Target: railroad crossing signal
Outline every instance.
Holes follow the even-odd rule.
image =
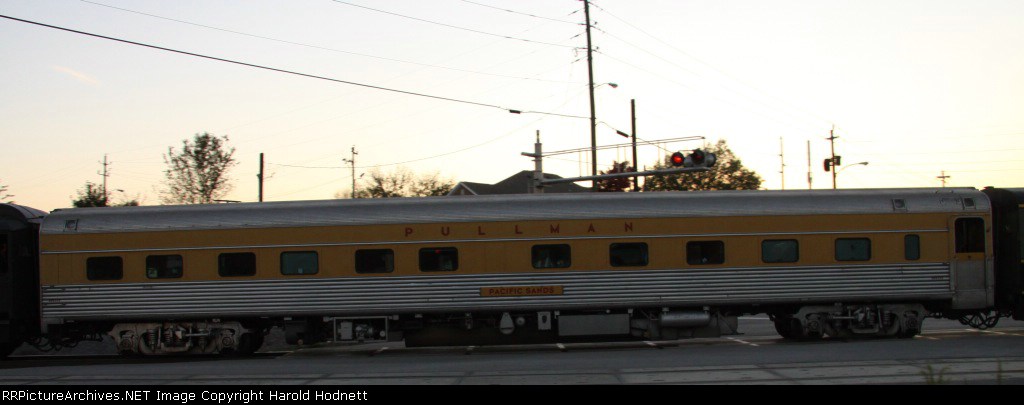
[[[684,156],[682,152],[676,152],[671,155],[670,162],[673,166],[677,167],[681,166],[689,168],[706,168],[714,166],[717,160],[717,158],[715,154],[703,151],[699,149],[695,149],[691,154]]]
[[[699,149],[695,149],[691,154],[687,156],[684,162],[685,167],[705,168],[714,166],[717,160],[717,158],[715,154],[709,152],[705,152]]]
[[[545,186],[554,184],[567,183],[589,180],[603,180],[627,177],[647,176],[709,171],[718,162],[715,154],[696,149],[688,156],[680,152],[676,152],[671,155],[668,163],[675,167],[637,172],[612,173],[599,175],[568,178],[545,179],[542,164],[542,159],[545,155],[542,151],[542,146],[539,140],[539,130],[533,153],[523,152],[522,155],[534,158],[535,166],[533,181],[534,192],[542,193]],[[564,152],[554,152],[547,155],[563,153]]]
[[[676,167],[681,166],[685,163],[685,156],[680,152],[676,152],[671,155],[670,160],[671,164]]]
[[[841,165],[841,156],[834,156],[834,158],[827,158],[823,160],[824,167],[824,171],[828,172],[831,170],[836,168]]]

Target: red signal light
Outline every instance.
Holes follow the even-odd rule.
[[[695,149],[690,156],[691,163],[695,166],[700,166],[704,164],[705,158],[705,153],[699,149]]]
[[[676,152],[671,155],[671,156],[670,160],[672,165],[675,166],[680,166],[684,164],[685,160],[685,159],[684,155],[680,152]]]

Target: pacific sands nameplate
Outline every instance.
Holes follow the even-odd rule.
[[[482,287],[480,290],[480,296],[485,297],[501,297],[526,296],[563,295],[563,286],[511,286],[509,287]]]

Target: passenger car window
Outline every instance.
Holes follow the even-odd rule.
[[[762,241],[762,261],[765,263],[790,263],[799,261],[799,246],[796,240],[788,239],[790,240],[766,240]]]
[[[118,256],[110,256],[108,257],[91,257],[86,259],[87,280],[119,280],[123,278],[123,259]]]
[[[567,244],[556,244],[554,245],[535,245],[532,247],[531,256],[533,268],[537,269],[546,268],[566,268],[571,266],[571,247]]]
[[[647,266],[649,261],[648,252],[648,247],[646,243],[615,243],[610,245],[609,252],[611,266],[616,267]]]
[[[838,261],[866,261],[871,259],[871,243],[869,238],[840,238],[835,240],[835,259]]]
[[[918,235],[914,234],[910,234],[904,236],[905,260],[920,260],[920,239]]]
[[[309,275],[318,273],[318,253],[314,251],[301,251],[297,252],[283,252],[280,257],[281,265],[281,273],[284,275]]]
[[[390,249],[367,249],[365,250],[357,250],[355,254],[355,267],[357,273],[389,273],[394,271],[394,252]]]
[[[248,252],[242,252],[238,253],[223,253],[218,256],[218,274],[222,277],[252,276],[256,274],[256,257],[254,253]]]
[[[725,254],[724,249],[724,242],[720,241],[691,241],[686,244],[687,263],[691,265],[705,265],[720,264],[724,263]]]
[[[982,218],[958,218],[955,222],[955,231],[956,253],[985,253],[985,233],[984,222]]]
[[[152,255],[146,257],[146,276],[151,279],[174,278],[180,278],[183,274],[183,260],[181,255]]]
[[[425,272],[442,271],[453,271],[457,270],[459,266],[458,257],[458,250],[453,247],[443,247],[441,248],[424,248],[419,250],[419,264],[420,270]]]

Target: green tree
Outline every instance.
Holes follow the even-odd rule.
[[[233,157],[235,149],[227,147],[228,136],[219,137],[206,133],[194,135],[192,140],[182,140],[182,150],[178,153],[170,146],[164,160],[168,167],[165,171],[166,188],[161,197],[163,203],[202,204],[212,203],[221,198],[232,188],[226,173],[237,163]]]
[[[108,195],[104,194],[100,186],[90,182],[86,182],[84,188],[78,191],[78,198],[72,201],[73,206],[78,208],[87,207],[129,206],[140,206],[138,199],[124,200],[118,203],[112,205]]]
[[[598,192],[625,192],[630,190],[632,186],[632,177],[620,177],[622,178],[617,178],[601,180],[598,183]],[[601,171],[600,174],[612,174],[632,172],[635,171],[634,168],[629,166],[629,162],[613,162],[612,168],[606,171]]]
[[[101,187],[90,182],[86,182],[85,187],[78,191],[78,198],[72,201],[74,207],[80,208],[85,207],[108,207],[108,197],[103,191]]]
[[[8,199],[15,197],[13,196],[15,195],[8,194],[8,186],[4,185],[0,185],[0,203],[13,203],[13,201]]]
[[[644,191],[689,190],[754,190],[759,189],[763,181],[759,175],[743,166],[741,161],[728,147],[725,140],[719,140],[716,144],[707,148],[706,152],[714,153],[718,161],[710,171],[649,176],[644,185]],[[667,155],[665,160],[656,164],[654,169],[667,169],[673,167]]]
[[[356,198],[379,198],[412,197],[441,196],[446,195],[455,185],[453,180],[441,178],[438,173],[415,176],[408,168],[400,167],[389,173],[376,169],[369,172],[368,184],[356,189]],[[348,195],[348,193],[338,192],[335,197],[342,198]]]
[[[416,179],[411,188],[412,196],[422,197],[435,196],[445,196],[453,189],[456,183],[450,179],[440,178],[439,174],[435,172],[436,173],[422,175]]]

